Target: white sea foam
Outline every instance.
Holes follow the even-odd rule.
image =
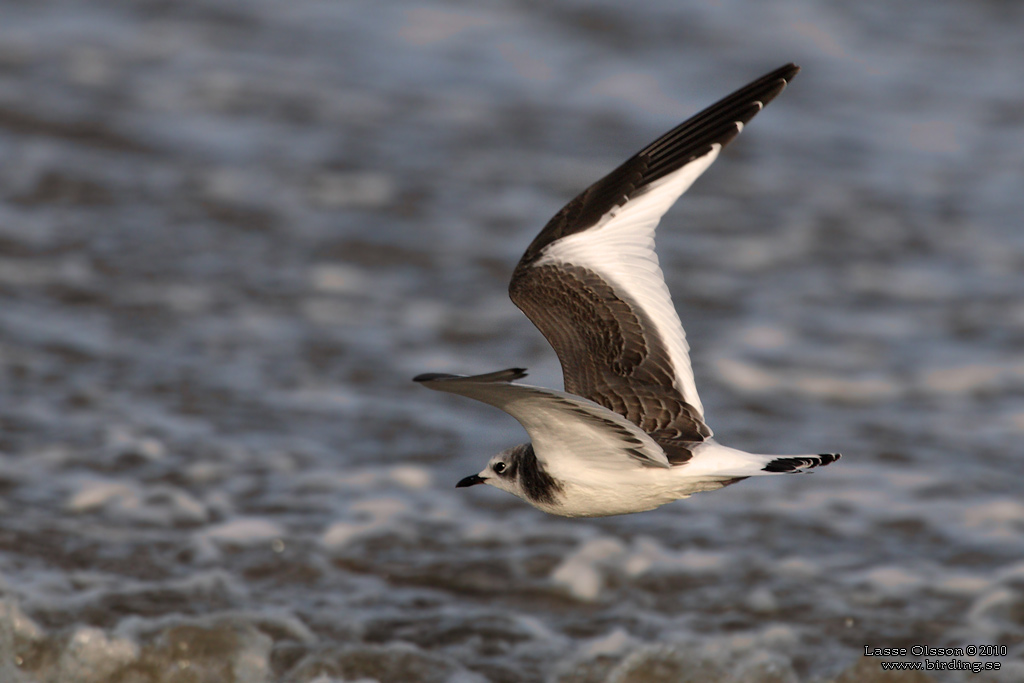
[[[91,479],[80,482],[77,491],[66,501],[66,510],[77,513],[87,513],[102,510],[112,517],[168,526],[175,524],[196,524],[206,522],[209,516],[207,506],[183,490],[169,485],[139,486],[133,483]]]
[[[610,563],[624,555],[626,550],[624,545],[615,539],[603,537],[586,541],[574,552],[565,559],[552,573],[551,578],[554,583],[563,587],[575,598],[585,601],[594,601],[600,596],[604,583],[603,569]]]
[[[338,521],[331,524],[321,535],[321,541],[328,549],[340,549],[354,540],[368,535],[380,533],[395,528],[395,524],[409,511],[408,503],[395,497],[358,501],[349,506],[349,511],[357,521]]]
[[[270,520],[261,518],[243,518],[228,521],[205,529],[202,533],[203,537],[212,541],[235,545],[248,545],[261,544],[271,540],[278,539],[286,536],[286,531],[281,525]]]
[[[138,659],[141,650],[137,644],[127,639],[110,637],[100,629],[93,627],[79,627],[71,636],[67,646],[62,652],[59,663],[59,680],[71,683],[92,683],[96,681],[108,680],[117,672]]]

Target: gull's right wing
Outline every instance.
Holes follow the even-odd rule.
[[[763,107],[781,93],[800,67],[788,64],[756,80],[669,131],[576,197],[554,216],[526,250],[510,282],[510,296],[549,341],[561,361],[566,391],[586,398],[628,419],[658,440],[680,443],[704,441],[713,434],[704,421],[703,407],[697,393],[684,332],[666,286],[655,251],[654,234],[661,217],[717,157],[719,153]]]

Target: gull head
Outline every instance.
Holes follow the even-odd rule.
[[[521,498],[525,498],[518,484],[519,464],[522,458],[521,453],[530,445],[522,444],[505,450],[493,456],[481,472],[463,478],[456,484],[457,488],[473,486],[479,484],[487,484],[508,492]]]
[[[556,498],[563,488],[562,484],[550,476],[536,455],[531,443],[517,445],[503,451],[492,457],[482,472],[464,478],[457,483],[456,487],[466,487],[478,484],[487,484],[508,492],[541,509],[545,509],[556,502]]]

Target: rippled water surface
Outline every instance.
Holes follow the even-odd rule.
[[[1024,681],[1024,212],[1024,7],[992,1],[841,2],[454,2],[150,0],[2,1],[0,15],[0,681],[194,681],[569,682]],[[534,383],[561,386],[555,354],[504,293],[512,267],[541,225],[570,197],[664,130],[747,81],[791,59],[805,68],[789,90],[756,119],[660,226],[658,251],[693,349],[694,368],[710,425],[725,444],[768,453],[843,451],[843,461],[814,475],[764,478],[629,517],[571,521],[543,515],[500,491],[452,488],[498,450],[523,440],[519,426],[497,410],[419,389],[409,379],[422,371],[475,372],[526,365]],[[1007,645],[998,673],[930,672],[890,679],[863,647]]]

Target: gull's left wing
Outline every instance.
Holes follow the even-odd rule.
[[[517,420],[529,434],[538,458],[553,474],[581,466],[618,470],[641,466],[663,468],[671,467],[665,451],[638,427],[621,416],[589,400],[563,392],[511,382],[526,375],[525,370],[514,368],[476,376],[465,376],[435,373],[419,375],[413,379],[431,389],[466,396],[501,409]],[[558,454],[557,462],[551,456],[552,452]]]

